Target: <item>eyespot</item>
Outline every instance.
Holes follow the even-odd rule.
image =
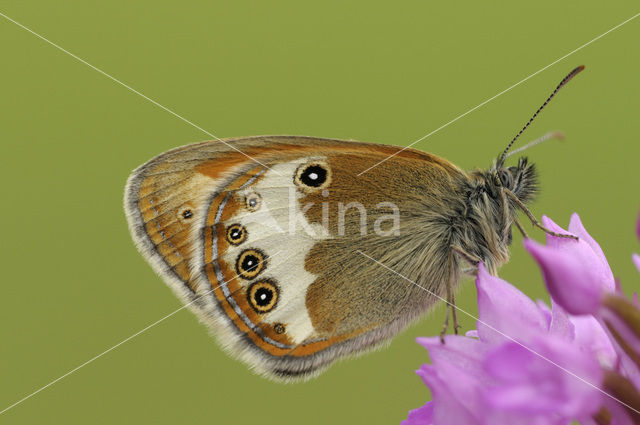
[[[249,193],[245,198],[245,205],[248,210],[252,212],[253,212],[257,211],[260,207],[262,202],[260,195],[256,193]]]
[[[246,228],[239,224],[233,224],[227,228],[226,234],[226,238],[229,243],[233,245],[239,245],[245,241],[247,237],[247,233]]]
[[[184,222],[188,221],[194,217],[194,214],[193,209],[190,204],[185,204],[179,208],[177,212],[177,216],[180,221]]]
[[[294,177],[294,183],[299,186],[308,191],[311,190],[320,190],[325,188],[331,183],[331,173],[327,163],[320,161],[316,161],[308,163],[302,165],[298,168]]]
[[[247,293],[249,303],[256,312],[261,313],[266,313],[272,310],[276,305],[278,300],[279,290],[274,281],[270,280],[262,280],[254,283],[249,286]],[[284,333],[284,325],[280,324],[276,324],[275,327],[280,325],[282,332],[279,332],[276,328],[276,333]]]
[[[275,325],[274,323],[274,330],[276,333],[277,334],[282,334],[284,333],[286,329],[284,324],[280,323],[276,323]]]
[[[254,249],[247,249],[238,256],[236,263],[236,270],[238,275],[245,279],[249,280],[254,278],[266,268],[266,256],[261,251]]]

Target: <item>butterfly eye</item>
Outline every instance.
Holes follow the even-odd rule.
[[[236,270],[238,275],[245,279],[249,280],[255,277],[265,269],[266,263],[265,255],[261,251],[254,249],[247,249],[238,256],[236,263]]]
[[[227,241],[233,245],[239,245],[246,240],[247,236],[247,231],[242,225],[238,224],[233,224],[227,228],[226,235]]]
[[[513,187],[513,177],[510,171],[506,170],[500,170],[498,174],[501,182],[502,186],[507,188],[510,189]]]
[[[278,288],[274,282],[270,280],[264,280],[253,283],[249,288],[247,294],[249,303],[257,313],[266,313],[272,310],[277,305],[279,291]],[[275,333],[280,333],[284,332],[284,325],[280,324],[276,324],[275,327],[276,328],[280,325],[282,332],[278,332],[278,328]]]
[[[330,170],[327,164],[323,162],[311,162],[303,165],[299,167],[294,178],[294,182],[295,184],[304,188],[313,190],[326,188],[329,184],[331,180],[331,175]]]
[[[251,193],[246,196],[245,201],[246,208],[250,211],[253,212],[257,211],[260,208],[261,204],[261,196],[256,193]]]

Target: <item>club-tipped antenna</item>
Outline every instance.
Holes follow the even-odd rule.
[[[561,131],[551,131],[519,148],[511,151],[503,157],[506,159],[525,150],[544,142],[549,140],[554,139],[562,141],[565,137]]]
[[[580,72],[585,68],[584,65],[581,65],[572,70],[566,77],[564,77],[555,89],[546,100],[538,109],[520,131],[516,135],[510,142],[503,152],[500,157],[499,164],[503,163],[507,156],[509,150],[515,142],[529,126],[537,116],[546,106],[562,87],[568,83],[572,79]]]

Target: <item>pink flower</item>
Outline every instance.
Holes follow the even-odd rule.
[[[448,335],[443,345],[439,338],[419,338],[418,342],[428,349],[433,364],[421,366],[417,373],[432,391],[433,400],[421,408],[412,411],[404,425],[432,424],[441,425],[476,424],[480,425],[525,424],[563,424],[572,419],[589,418],[600,407],[602,371],[594,350],[602,350],[602,341],[592,345],[593,340],[578,339],[575,325],[563,310],[555,306],[553,310],[535,303],[519,290],[505,281],[491,275],[480,264],[476,281],[479,316],[477,338]],[[614,354],[610,345],[604,350],[609,356]],[[607,342],[605,333],[600,329],[599,336]]]
[[[579,237],[579,241],[548,236],[546,246],[527,240],[525,246],[539,264],[552,300],[551,308],[541,301],[535,302],[509,283],[488,273],[483,265],[479,264],[476,282],[479,318],[476,330],[467,332],[467,336],[446,335],[444,344],[437,338],[418,338],[418,342],[429,351],[432,363],[421,366],[417,373],[431,390],[433,399],[422,407],[411,412],[402,425],[566,425],[578,420],[582,424],[608,423],[612,425],[640,424],[640,311],[637,303],[626,299],[616,287],[612,272],[600,247],[584,228],[578,216],[573,214],[568,231]],[[566,232],[545,216],[544,225],[557,232]],[[640,264],[640,256],[634,254],[634,261]]]
[[[443,345],[439,338],[419,338],[418,342],[428,349],[432,360],[432,365],[422,365],[417,372],[432,392],[433,400],[410,414],[404,425],[430,424],[439,425],[510,425],[538,423],[543,424],[567,423],[571,418],[580,419],[590,417],[600,406],[601,393],[597,390],[602,378],[602,372],[595,360],[582,354],[580,350],[567,341],[555,337],[539,338],[528,341],[527,349],[519,343],[509,342],[495,346],[471,338],[449,335]]]

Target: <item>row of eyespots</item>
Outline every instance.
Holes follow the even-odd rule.
[[[279,288],[275,281],[271,279],[261,279],[250,284],[247,291],[247,299],[252,308],[259,314],[264,314],[270,312],[276,307],[279,296]],[[258,276],[267,266],[267,260],[265,255],[262,251],[255,249],[245,249],[238,257],[236,261],[236,271],[239,276],[245,279],[250,280]],[[247,240],[248,234],[247,229],[239,223],[230,225],[227,229],[226,234],[227,241],[231,244],[237,246],[241,244]],[[249,211],[254,212],[260,209],[262,202],[260,195],[254,192],[249,194],[245,197],[245,206]],[[281,323],[277,323],[272,326],[277,335],[285,332],[285,325]]]
[[[313,191],[326,188],[331,182],[331,170],[324,161],[315,161],[298,167],[294,175],[294,184],[306,191]],[[273,310],[277,304],[279,296],[279,287],[273,279],[261,279],[250,284],[247,290],[247,299],[252,308],[259,314],[263,314]],[[242,251],[236,260],[236,269],[237,275],[247,280],[251,280],[257,277],[267,266],[267,260],[265,255],[262,251],[255,249],[247,249]],[[248,235],[247,228],[237,223],[226,227],[226,239],[231,245],[238,246],[247,240]],[[252,192],[245,196],[245,208],[251,212],[258,211],[263,203],[259,194]],[[273,328],[277,334],[285,333],[285,325],[281,323],[274,323]],[[182,218],[187,219],[191,218],[191,211],[182,211]]]

